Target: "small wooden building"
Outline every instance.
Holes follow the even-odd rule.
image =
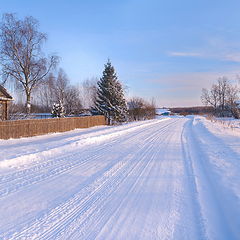
[[[3,120],[1,121],[5,120],[8,120],[9,117],[8,112],[9,102],[13,100],[12,96],[10,95],[4,87],[0,85],[0,121]]]

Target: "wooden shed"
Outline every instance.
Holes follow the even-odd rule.
[[[4,87],[0,85],[0,121],[3,120],[1,121],[6,120],[8,120],[8,116],[9,118],[8,112],[9,102],[13,100],[12,96],[10,95]]]

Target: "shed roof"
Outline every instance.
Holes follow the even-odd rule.
[[[0,85],[0,100],[13,100],[13,98],[7,91],[4,87]]]
[[[168,109],[164,108],[156,108],[156,113],[157,115],[168,114],[166,113],[170,114],[172,112]]]

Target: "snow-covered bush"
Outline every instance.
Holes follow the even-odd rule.
[[[64,117],[65,113],[65,111],[63,105],[61,101],[58,102],[60,103],[54,103],[52,109],[51,114],[52,112],[52,117],[57,117],[59,118]]]

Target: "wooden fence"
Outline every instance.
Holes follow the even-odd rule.
[[[104,116],[87,116],[85,117],[79,117],[63,118],[41,119],[22,120],[10,121],[0,121],[0,139],[18,138],[23,137],[28,137],[40,135],[57,132],[63,132],[72,130],[78,128],[86,128],[101,125],[106,125],[106,120]]]

